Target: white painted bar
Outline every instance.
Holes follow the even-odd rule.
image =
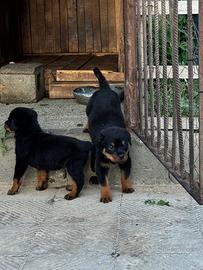
[[[181,15],[186,15],[187,13],[187,1],[179,1],[178,4],[178,14]],[[199,1],[197,0],[193,0],[193,7],[192,5],[193,11],[194,16],[195,14],[199,14]],[[166,13],[168,16],[169,12],[169,1],[166,1]],[[158,4],[159,14],[161,14],[161,2],[160,0]],[[146,13],[147,11],[147,1],[146,3]],[[154,14],[154,12],[153,8],[152,8],[152,14]],[[154,6],[152,1],[152,5],[152,7],[155,7]]]
[[[184,65],[180,65],[179,68],[179,78],[182,79],[187,79],[188,77],[188,66]],[[199,78],[198,71],[199,67],[197,66],[193,66],[193,77],[194,79],[198,79]],[[167,75],[168,79],[172,79],[173,77],[172,66],[167,66]],[[160,72],[160,77],[162,80],[163,76],[163,66],[159,66]],[[153,66],[153,79],[157,78],[156,77],[155,66]],[[147,68],[147,74],[149,80],[149,65]],[[144,77],[143,75],[142,79]]]

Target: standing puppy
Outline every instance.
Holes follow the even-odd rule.
[[[37,120],[37,113],[31,109],[18,107],[11,111],[8,119],[5,123],[5,130],[15,133],[16,147],[15,145],[16,161],[13,183],[7,194],[9,195],[13,195],[18,192],[20,186],[22,181],[21,179],[29,165],[37,169],[37,183],[36,190],[43,190],[47,188],[48,184],[48,172],[51,170],[58,170],[64,168],[66,168],[73,182],[71,192],[66,195],[65,199],[71,200],[78,196],[84,184],[84,177],[83,172],[84,166],[88,158],[91,147],[92,147],[90,142],[81,141],[71,137],[48,134],[42,131]]]
[[[89,102],[86,109],[86,113],[88,118],[88,122],[87,126],[93,143],[95,148],[95,160],[96,174],[101,187],[101,197],[100,201],[106,203],[112,201],[111,193],[108,182],[108,173],[110,164],[118,164],[121,170],[121,178],[122,192],[126,193],[130,193],[134,192],[130,178],[129,179],[131,168],[131,160],[129,154],[129,144],[131,144],[131,138],[129,133],[126,128],[123,115],[121,109],[119,97],[116,93],[112,91],[104,76],[98,68],[94,68],[94,72],[99,81],[100,86],[100,90],[94,93]]]

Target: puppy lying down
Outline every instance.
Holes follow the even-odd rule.
[[[28,166],[29,165],[37,169],[37,183],[36,190],[45,190],[48,186],[48,173],[52,170],[58,170],[64,168],[66,168],[72,180],[72,190],[65,197],[65,199],[70,200],[76,198],[79,194],[84,184],[84,179],[83,170],[88,158],[91,147],[91,143],[66,136],[61,136],[49,134],[43,132],[37,120],[37,114],[33,109],[18,107],[12,110],[5,124],[5,130],[15,133],[15,144],[16,162],[12,187],[8,191],[7,195],[13,195],[17,193],[22,182],[22,178]]]
[[[95,150],[95,168],[99,183],[101,186],[101,196],[100,201],[106,203],[112,201],[111,193],[108,182],[108,173],[110,164],[118,164],[121,171],[121,180],[122,192],[127,193],[131,193],[134,191],[130,177],[131,165],[131,159],[129,153],[129,144],[131,144],[131,138],[129,133],[126,128],[120,104],[120,100],[117,94],[112,91],[106,79],[98,68],[94,68],[94,72],[99,81],[100,86],[100,90],[99,90],[93,94],[89,101],[86,109],[86,113],[88,118],[87,128],[90,134]]]

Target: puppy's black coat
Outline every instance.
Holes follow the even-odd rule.
[[[117,94],[112,91],[106,79],[98,68],[94,68],[94,72],[100,83],[100,90],[94,93],[87,105],[86,112],[88,119],[87,127],[95,148],[95,167],[98,180],[101,186],[101,202],[107,202],[111,201],[111,196],[107,178],[109,168],[108,168],[111,163],[118,164],[121,170],[121,177],[122,191],[128,193],[133,192],[132,183],[129,178],[131,167],[131,160],[129,154],[128,144],[131,144],[131,138],[129,133],[126,128],[120,104],[120,100]]]
[[[5,130],[15,132],[16,145],[15,149],[16,155],[16,162],[14,176],[13,185],[8,192],[9,196],[15,194],[18,190],[21,184],[21,179],[26,170],[29,165],[37,169],[37,190],[43,190],[47,188],[48,184],[48,172],[51,170],[58,170],[64,168],[66,168],[73,181],[72,189],[70,193],[65,196],[66,199],[73,199],[78,196],[84,184],[84,178],[83,171],[86,161],[88,160],[89,152],[92,146],[90,142],[81,141],[71,137],[48,134],[42,131],[37,120],[37,114],[34,110],[26,108],[18,107],[11,111],[8,119],[5,123]]]

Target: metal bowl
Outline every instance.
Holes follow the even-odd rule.
[[[89,100],[94,93],[99,90],[99,87],[87,86],[83,87],[77,88],[73,91],[74,96],[79,104],[87,105]],[[118,94],[122,102],[123,99],[123,87],[111,85],[111,89]]]

